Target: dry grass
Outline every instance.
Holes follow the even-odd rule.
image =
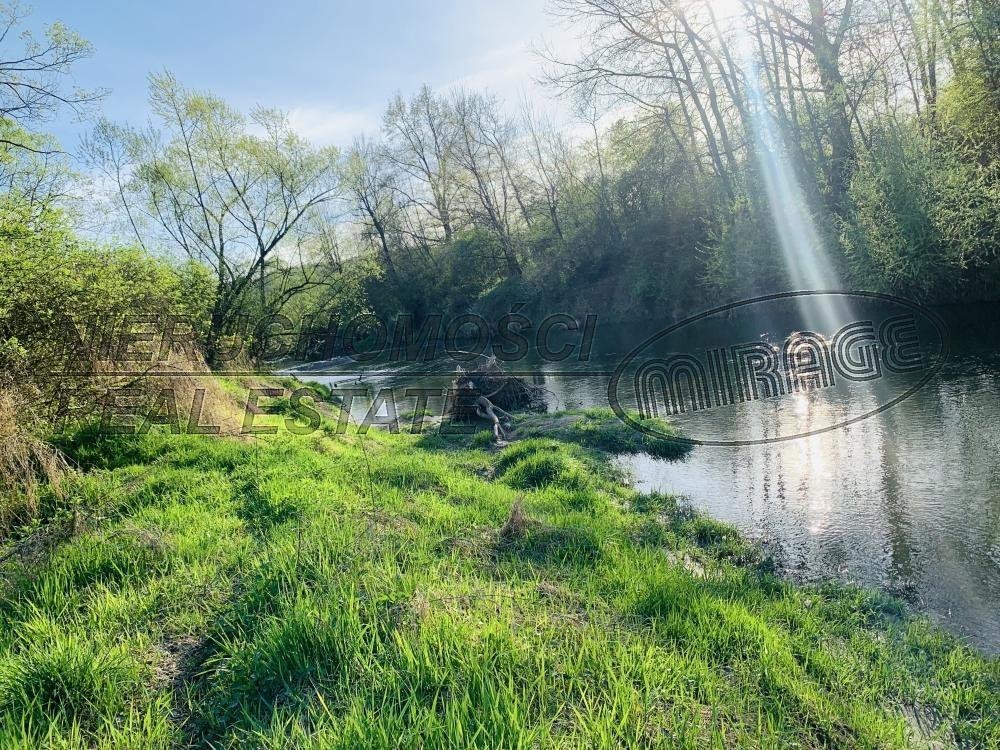
[[[75,394],[91,394],[76,403],[82,417],[69,415],[67,420],[53,419],[52,395],[32,386],[30,377],[8,373],[0,382],[0,539],[48,514],[41,506],[44,492],[61,501],[70,466],[62,453],[43,437],[61,427],[71,430],[102,418],[103,400],[108,393],[124,389],[142,395],[132,401],[134,413],[139,416],[131,421],[139,429],[150,429],[143,421],[150,415],[168,413],[163,398],[170,391],[175,406],[178,429],[185,433],[193,424],[216,427],[220,436],[240,436],[249,389],[268,385],[259,381],[229,382],[215,375],[197,355],[176,346],[167,361],[155,363],[146,376],[123,378],[116,365],[107,363],[89,378],[86,387],[69,385]]]
[[[37,436],[30,401],[10,386],[0,388],[0,495],[4,498],[0,503],[0,530],[28,522],[37,515],[39,488],[45,484],[58,494],[69,466],[62,454]]]
[[[149,377],[143,387],[149,391],[151,401],[165,390],[172,388],[181,426],[190,425],[197,416],[192,414],[197,399],[201,402],[197,424],[219,427],[219,435],[238,436],[241,432],[247,395],[250,387],[259,388],[264,386],[258,382],[249,383],[233,382],[242,393],[242,401],[235,388],[230,391],[219,377],[211,372],[204,362],[182,361],[158,368],[162,375]]]
[[[524,500],[523,496],[519,496],[513,504],[509,515],[499,534],[501,541],[508,542],[522,538],[531,522],[524,509]]]

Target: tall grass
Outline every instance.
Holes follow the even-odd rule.
[[[34,562],[9,561],[2,570],[5,595],[0,602],[0,747],[335,748],[905,747],[917,739],[905,715],[917,711],[933,717],[931,740],[990,748],[1000,741],[998,664],[954,642],[879,593],[836,586],[796,587],[771,575],[758,552],[731,529],[691,514],[669,497],[639,494],[620,484],[582,448],[552,440],[524,441],[496,454],[470,449],[429,451],[425,437],[370,432],[364,442],[327,431],[304,437],[284,435],[253,441],[150,433],[124,450],[121,441],[79,443],[92,470],[67,482],[67,493],[100,511],[92,525]]]
[[[30,408],[24,395],[10,387],[0,386],[0,541],[11,528],[28,523],[39,515],[39,492],[43,486],[49,492],[58,493],[68,467],[63,456],[38,436]]]

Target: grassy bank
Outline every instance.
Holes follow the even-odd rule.
[[[520,416],[517,425],[518,434],[524,437],[550,437],[565,443],[573,443],[589,449],[614,455],[645,453],[655,457],[678,460],[691,450],[692,444],[685,440],[675,426],[655,417],[643,417],[636,412],[630,412],[629,416],[635,425],[641,426],[644,430],[638,430],[622,421],[611,408],[590,408],[551,414],[531,414]]]
[[[330,748],[435,747],[903,747],[929,738],[987,748],[998,743],[999,664],[965,649],[881,595],[834,586],[796,587],[774,577],[757,551],[729,528],[686,512],[670,497],[639,494],[623,486],[589,441],[530,438],[497,453],[429,435],[338,436],[328,428],[312,435],[247,439],[165,435],[67,442],[66,448],[86,472],[67,481],[64,520],[22,542],[2,568],[5,594],[0,605],[0,747],[200,747]]]

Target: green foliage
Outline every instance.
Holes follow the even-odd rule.
[[[958,300],[970,294],[990,295],[1000,280],[1000,222],[996,208],[1000,199],[1000,161],[984,165],[959,146],[934,145],[916,132],[890,131],[879,135],[872,153],[860,163],[851,190],[854,213],[844,225],[842,239],[852,272],[858,286],[899,293],[929,301]]]
[[[197,338],[197,321],[204,320],[212,289],[201,267],[193,264],[175,267],[136,249],[95,246],[76,239],[62,214],[48,207],[41,210],[9,194],[0,204],[0,304],[0,538],[41,518],[48,518],[62,505],[57,491],[38,492],[40,479],[54,489],[66,467],[60,456],[42,440],[53,429],[76,417],[85,419],[98,410],[111,387],[122,387],[115,370],[133,371],[144,363],[129,363],[118,349],[127,329],[148,333],[151,323],[165,324],[170,317],[196,322],[191,331],[182,325],[178,340],[186,329]],[[192,337],[186,351],[170,351],[171,362],[183,358],[185,370],[199,363]],[[123,381],[140,390],[148,383],[132,375]],[[160,357],[150,352],[147,363]]]
[[[727,299],[736,300],[789,289],[787,270],[783,266],[779,242],[769,208],[759,196],[752,197],[744,195],[739,197],[730,207],[716,218],[710,230],[710,237],[705,243],[706,263],[701,280],[708,288],[726,295]]]
[[[104,349],[110,333],[121,333],[123,325],[148,324],[150,316],[163,322],[171,315],[195,322],[194,335],[198,336],[197,321],[204,320],[213,295],[202,268],[194,264],[175,267],[136,249],[94,246],[77,240],[60,214],[49,210],[34,218],[24,203],[6,205],[0,213],[0,266],[6,270],[0,278],[0,365],[18,387],[37,390],[43,402],[51,403],[58,391],[79,401],[66,407],[87,407],[88,379],[54,378],[57,373],[85,374],[122,357]]]
[[[319,331],[328,331],[331,321],[338,322],[343,326],[352,319],[372,312],[369,292],[380,272],[377,266],[370,258],[363,256],[344,264],[334,280],[327,284],[306,285],[304,289],[293,295],[282,308],[282,313],[295,324],[311,321],[310,326]],[[287,282],[294,285],[301,270],[293,271],[293,278]],[[306,358],[314,358],[318,352],[306,352]]]
[[[456,234],[451,242],[432,247],[425,247],[396,259],[397,268],[406,281],[403,288],[395,287],[393,280],[380,273],[370,276],[366,282],[366,293],[375,312],[389,319],[401,311],[414,315],[418,322],[428,315],[439,314],[447,320],[472,309],[484,294],[497,285],[501,277],[501,253],[495,239],[486,231],[470,229]]]
[[[205,349],[210,363],[216,365],[222,337],[236,334],[242,317],[249,316],[256,323],[281,312],[296,294],[317,287],[327,287],[341,267],[330,217],[324,211],[337,186],[339,152],[334,147],[316,148],[290,128],[287,116],[279,110],[256,107],[245,116],[214,95],[185,88],[168,72],[150,76],[150,103],[157,125],[141,131],[101,121],[84,145],[89,162],[123,187],[118,196],[133,228],[152,247],[164,247],[210,269],[214,283]],[[252,330],[253,354],[260,355],[268,342],[265,333]],[[137,213],[149,219],[139,225],[132,220]]]
[[[982,74],[971,70],[960,70],[941,92],[935,109],[942,131],[956,150],[956,156],[961,156],[966,160],[977,159],[984,165],[1000,158],[1000,92],[991,90],[988,82]]]
[[[705,273],[705,259],[700,251],[708,238],[706,228],[719,209],[717,182],[693,173],[687,154],[677,151],[662,128],[618,121],[609,131],[602,142],[603,182],[595,177],[586,186],[565,186],[560,209],[562,235],[557,235],[551,222],[539,219],[527,239],[526,277],[516,297],[499,286],[483,304],[488,310],[497,311],[514,301],[527,301],[537,314],[559,310],[582,316],[599,310],[607,320],[648,320],[676,316],[704,304],[695,281]],[[587,159],[597,159],[597,155],[585,152]]]

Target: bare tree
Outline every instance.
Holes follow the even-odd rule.
[[[408,101],[399,96],[394,98],[386,111],[383,128],[388,140],[387,157],[414,186],[409,188],[397,181],[397,187],[404,195],[408,205],[415,207],[439,227],[445,241],[450,241],[454,232],[454,205],[458,189],[456,155],[458,134],[446,100],[436,95],[425,85]]]
[[[554,230],[560,239],[564,238],[563,230],[560,218],[560,196],[565,179],[560,166],[567,161],[569,147],[565,139],[552,125],[550,121],[540,118],[525,103],[523,118],[529,142],[529,158],[532,168],[531,175],[537,192],[541,194],[545,209]]]
[[[561,90],[583,92],[586,96],[604,98],[617,105],[627,105],[666,120],[679,145],[682,141],[671,119],[680,115],[687,142],[706,157],[731,194],[738,153],[729,130],[738,119],[731,110],[742,102],[733,58],[712,45],[721,41],[712,34],[713,19],[703,4],[671,2],[664,0],[554,0],[555,11],[586,25],[592,44],[578,60],[548,59],[554,66],[547,79]]]
[[[502,251],[508,277],[521,276],[517,235],[517,215],[526,216],[527,212],[515,180],[512,154],[516,132],[513,122],[502,113],[495,98],[480,94],[461,91],[453,97],[452,106],[459,136],[458,158],[465,174],[466,193],[469,198],[468,209],[473,218],[496,236]]]
[[[344,186],[351,196],[355,214],[364,228],[364,235],[373,246],[391,282],[398,290],[402,288],[401,279],[393,259],[393,252],[399,243],[402,209],[397,201],[398,191],[398,176],[384,146],[361,136],[355,142],[347,158],[344,170]]]

